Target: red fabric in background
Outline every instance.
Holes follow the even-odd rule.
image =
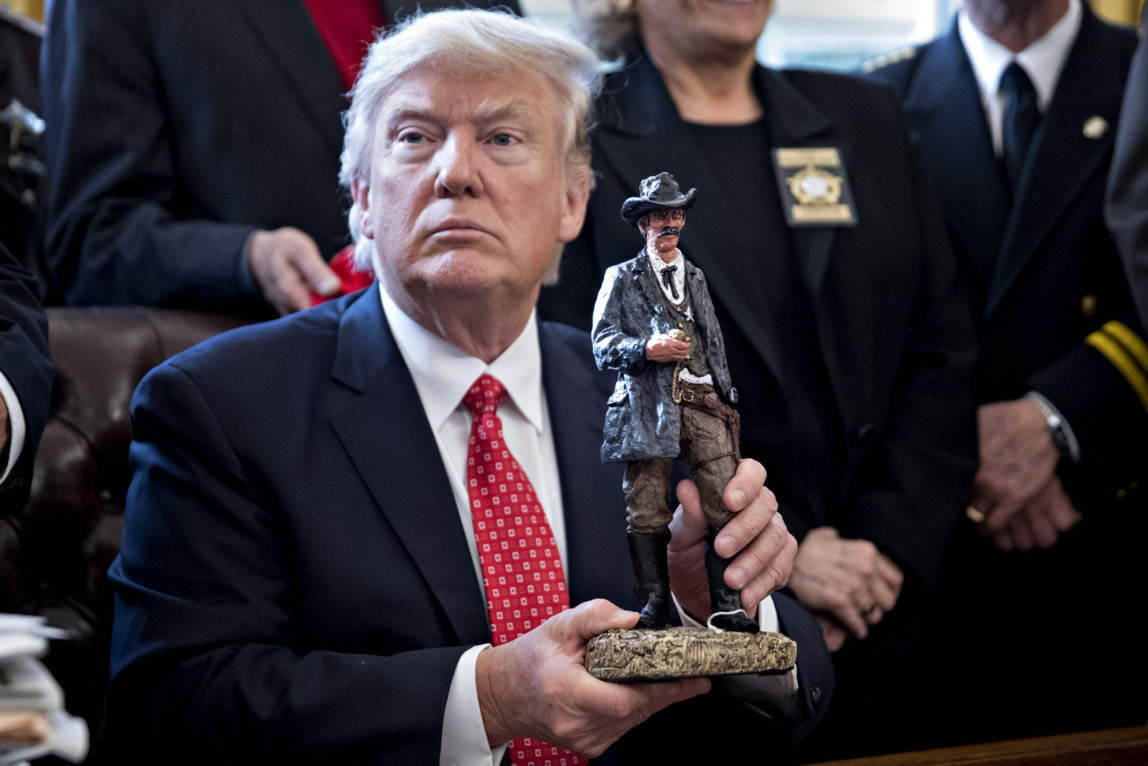
[[[346,91],[350,89],[357,75],[363,58],[370,43],[374,38],[376,30],[384,26],[385,21],[383,13],[377,0],[303,0],[341,75]]]

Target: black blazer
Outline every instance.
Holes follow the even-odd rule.
[[[135,747],[139,763],[155,762],[156,753],[196,763],[434,763],[438,761],[443,710],[456,662],[468,646],[490,641],[483,601],[444,467],[411,379],[383,316],[376,287],[298,315],[219,336],[155,369],[133,398],[132,478],[121,554],[110,572],[117,593],[107,725],[113,745]],[[541,326],[544,381],[559,465],[568,545],[568,580],[573,604],[599,596],[627,606],[633,603],[620,468],[600,464],[601,422],[612,378],[594,370],[587,336],[558,325]],[[829,658],[814,620],[785,595],[776,596],[782,624],[799,643],[802,698],[796,726],[772,726],[718,693],[662,718],[670,728],[678,715],[727,715],[743,729],[790,736],[807,732],[825,708],[833,682]],[[679,742],[653,724],[655,748]],[[130,754],[118,753],[119,762],[137,762]]]
[[[925,168],[938,192],[956,248],[972,279],[982,352],[976,379],[978,402],[1014,399],[1033,389],[1045,394],[1063,413],[1080,441],[1085,469],[1069,472],[1080,508],[1139,493],[1127,490],[1148,480],[1148,440],[1129,435],[1148,433],[1148,350],[1117,249],[1103,219],[1103,201],[1125,80],[1136,43],[1135,32],[1099,21],[1085,3],[1083,20],[1038,133],[1011,210],[991,141],[975,79],[955,24],[948,34],[919,49],[914,56],[872,73],[895,86],[920,145]],[[1088,122],[1105,130],[1084,131]]]
[[[592,135],[597,181],[582,234],[567,249],[558,286],[545,289],[539,305],[543,315],[585,327],[605,268],[631,257],[638,236],[617,214],[621,203],[650,174],[665,169],[706,196],[690,214],[682,251],[705,273],[724,335],[733,385],[739,391],[743,454],[764,462],[790,528],[800,540],[810,528],[832,523],[845,536],[870,539],[921,581],[932,580],[963,503],[976,464],[970,374],[975,357],[971,321],[940,218],[922,188],[896,101],[881,88],[836,74],[758,69],[752,74],[774,147],[836,146],[842,151],[859,222],[854,228],[812,227],[791,229],[786,240],[781,210],[766,210],[750,225],[736,217],[728,200],[739,191],[716,176],[688,125],[681,120],[659,74],[647,58],[641,56],[607,79],[598,107],[600,123]],[[784,379],[790,360],[781,356],[778,339],[783,320],[766,303],[762,274],[731,268],[727,254],[736,251],[794,259],[812,309],[818,347],[808,355],[823,363],[831,385],[828,399],[815,401],[845,452],[836,469],[786,463],[790,444],[764,446],[760,410],[771,389],[767,379]],[[789,472],[808,472],[814,493],[785,495]],[[792,245],[789,253],[763,251],[761,230]]]
[[[53,377],[53,369],[49,351],[47,321],[35,295],[33,277],[0,244],[0,368],[17,395],[26,426],[26,434],[23,449],[11,473],[0,487],[0,518],[18,509],[26,502],[30,488],[33,464],[41,434],[48,418]],[[4,456],[0,469],[1,474],[8,456]]]
[[[43,108],[47,124],[46,259],[57,286],[70,304],[144,304],[261,314],[271,313],[244,261],[245,242],[253,230],[295,226],[311,236],[326,259],[350,242],[345,214],[349,204],[337,181],[343,140],[342,113],[347,106],[338,72],[302,0],[61,0],[52,4],[42,55]],[[416,3],[387,1],[386,19],[404,18]],[[448,0],[422,0],[424,10],[460,3]]]

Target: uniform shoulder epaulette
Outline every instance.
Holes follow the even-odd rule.
[[[914,45],[910,45],[881,54],[870,59],[864,62],[861,66],[862,71],[867,72],[872,72],[888,66],[914,57],[918,50],[918,46]]]

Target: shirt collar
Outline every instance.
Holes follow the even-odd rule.
[[[379,289],[384,313],[401,354],[412,376],[430,425],[437,432],[449,416],[457,409],[470,386],[482,373],[489,373],[500,381],[508,392],[508,397],[539,434],[543,431],[543,406],[541,356],[536,317],[536,312],[532,312],[526,326],[513,343],[490,365],[465,353],[420,325],[403,312],[380,284]]]
[[[1023,67],[1033,84],[1041,111],[1046,110],[1051,100],[1062,69],[1081,26],[1083,14],[1080,0],[1070,0],[1068,11],[1045,34],[1022,51],[1016,54],[977,29],[963,10],[960,14],[958,24],[960,37],[973,69],[983,99],[994,98],[998,94],[1000,78],[1008,64],[1014,59]]]
[[[661,273],[667,267],[681,264],[683,259],[680,249],[675,249],[675,255],[674,259],[667,263],[658,254],[651,254],[646,250],[646,254],[659,277]]]

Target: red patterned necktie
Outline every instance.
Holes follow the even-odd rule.
[[[570,606],[556,542],[530,481],[505,444],[501,421],[495,411],[508,393],[498,380],[485,373],[472,385],[462,400],[473,416],[468,448],[467,471],[468,492],[490,617],[492,641],[496,646],[522,635]],[[512,740],[509,749],[513,766],[569,766],[586,763],[585,759],[566,750],[529,738]]]

